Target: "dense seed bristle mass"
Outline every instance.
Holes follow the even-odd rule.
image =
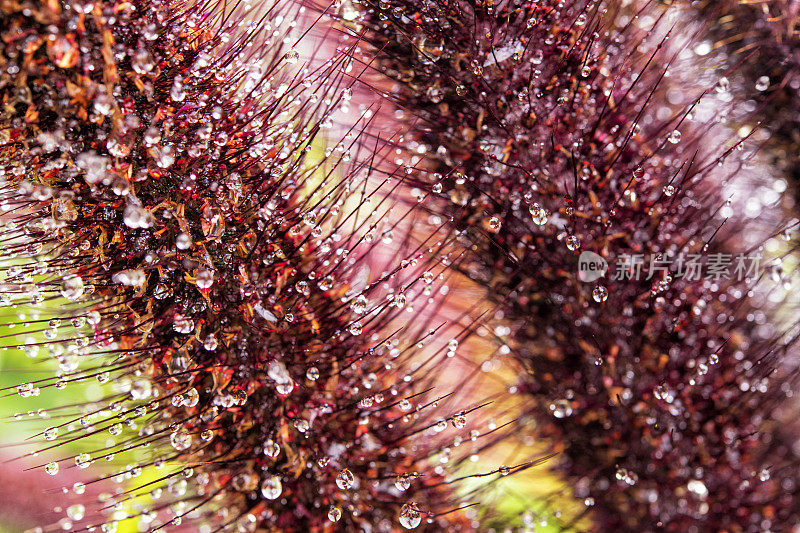
[[[405,327],[406,309],[421,309],[443,282],[425,279],[426,290],[411,289],[425,273],[444,271],[430,248],[393,246],[369,260],[375,233],[391,244],[391,227],[376,184],[349,161],[354,135],[349,131],[323,155],[318,154],[334,134],[333,119],[350,98],[341,57],[298,64],[297,40],[305,9],[292,4],[145,2],[1,2],[0,68],[3,246],[3,302],[18,318],[3,328],[6,341],[36,360],[57,362],[55,377],[24,384],[9,392],[30,398],[53,391],[62,401],[39,436],[38,457],[52,458],[40,467],[56,478],[70,468],[88,469],[105,492],[97,502],[81,498],[85,484],[74,490],[78,501],[55,528],[114,532],[123,520],[134,519],[140,530],[251,531],[393,530],[398,526],[459,530],[463,520],[443,466],[432,467],[428,458],[447,453],[454,433],[431,428],[458,415],[437,410],[427,369],[411,363],[434,332],[421,324]],[[82,405],[82,386],[95,380],[103,386],[97,397]],[[426,355],[429,366],[446,354]],[[83,442],[84,452],[64,456]]]
[[[730,83],[718,65],[706,66],[692,54],[696,36],[680,35],[680,9],[595,2],[419,2],[412,0],[362,1],[359,17],[343,17],[343,23],[372,48],[364,57],[391,83],[377,81],[411,131],[396,142],[410,154],[419,154],[411,185],[432,193],[426,205],[461,234],[462,245],[474,251],[463,273],[488,289],[508,327],[504,339],[526,370],[518,389],[531,398],[530,411],[538,427],[525,429],[564,448],[557,466],[578,496],[585,497],[599,530],[703,530],[752,531],[787,527],[800,521],[796,450],[777,427],[781,407],[789,412],[797,368],[790,352],[798,331],[793,319],[783,320],[779,302],[788,281],[773,253],[790,254],[776,236],[794,224],[770,226],[765,217],[780,216],[779,194],[752,178],[749,171],[757,162],[749,129],[732,136],[721,124],[741,117],[743,110],[730,101]],[[582,252],[617,269],[604,277],[581,278]],[[723,274],[687,276],[685,261],[693,258],[706,269],[721,257],[731,259]],[[739,256],[762,261],[735,266]],[[642,265],[619,262],[637,256]],[[748,198],[751,189],[766,191]]]

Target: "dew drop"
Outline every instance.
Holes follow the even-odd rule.
[[[208,334],[204,340],[204,347],[206,351],[212,351],[216,350],[218,346],[218,342],[214,334]]]
[[[358,314],[362,314],[365,312],[368,302],[365,296],[360,295],[354,299],[351,304],[350,307],[353,312]]]
[[[336,485],[342,490],[346,490],[352,488],[355,482],[355,477],[349,469],[345,468],[339,472],[336,478]]]
[[[412,476],[408,474],[403,474],[398,476],[395,482],[395,486],[398,490],[403,491],[407,490],[411,484]]]
[[[594,288],[592,295],[594,300],[599,303],[605,302],[608,298],[608,291],[606,287],[602,285],[599,285]]]
[[[133,382],[130,392],[131,396],[134,400],[141,400],[149,398],[151,394],[152,390],[152,386],[149,380],[145,379],[140,379]]]
[[[151,54],[145,48],[140,48],[134,55],[131,63],[134,70],[140,74],[146,74],[154,68],[155,63]]]
[[[66,276],[62,283],[61,293],[63,297],[69,300],[74,301],[80,298],[84,293],[84,284],[81,277],[74,275]]]
[[[401,507],[399,516],[399,520],[402,526],[407,529],[415,529],[421,522],[421,513],[415,502],[411,501]]]
[[[188,235],[184,233],[180,233],[176,238],[176,247],[181,250],[185,250],[192,246],[192,240]]]
[[[206,289],[210,288],[213,284],[214,280],[214,274],[212,270],[202,269],[198,271],[196,278],[196,284],[199,289]]]
[[[181,429],[171,434],[170,439],[171,444],[174,449],[181,451],[188,449],[192,443],[192,436],[185,430]]]
[[[546,224],[549,218],[549,214],[545,208],[541,207],[538,203],[534,203],[529,207],[529,211],[535,224],[542,226]]]
[[[281,495],[282,491],[282,484],[280,480],[277,476],[270,476],[263,481],[261,485],[261,493],[266,499],[273,500],[277,499]]]
[[[298,61],[300,56],[298,52],[294,50],[290,50],[290,51],[286,53],[285,58],[288,64],[296,64]]]
[[[193,320],[184,316],[180,314],[176,314],[173,320],[173,327],[175,331],[182,334],[186,334],[191,333],[194,329],[195,325]]]
[[[89,467],[93,462],[92,457],[87,453],[81,453],[75,457],[75,464],[80,468],[84,469]]]
[[[566,244],[567,248],[571,251],[575,251],[580,247],[581,243],[578,237],[574,235],[571,235],[566,238]]]
[[[263,449],[263,453],[267,456],[272,458],[276,458],[280,453],[280,446],[275,442],[271,439],[264,442]]]
[[[557,400],[550,404],[549,408],[554,417],[561,419],[566,418],[572,415],[573,411],[572,407],[569,401],[562,399],[561,400]]]
[[[341,509],[335,506],[331,506],[328,511],[327,518],[332,522],[337,522],[341,519],[342,513]]]
[[[69,518],[73,520],[78,521],[82,520],[85,515],[85,507],[80,504],[76,504],[67,508],[66,513]]]

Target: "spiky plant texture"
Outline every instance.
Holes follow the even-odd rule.
[[[0,118],[2,186],[3,305],[12,307],[17,318],[2,329],[5,342],[45,365],[56,360],[55,376],[24,383],[7,393],[30,398],[51,394],[63,405],[46,413],[48,427],[35,436],[37,465],[56,478],[69,468],[94,474],[68,488],[75,495],[57,529],[113,532],[133,518],[140,530],[235,531],[394,531],[402,527],[453,531],[475,527],[462,515],[446,462],[480,449],[495,431],[468,424],[481,401],[451,409],[434,368],[456,350],[457,340],[434,340],[438,325],[422,310],[433,294],[443,293],[447,271],[436,253],[442,242],[409,245],[394,229],[386,200],[400,179],[377,183],[354,154],[355,129],[332,140],[324,133],[350,98],[344,55],[300,65],[297,39],[305,32],[303,9],[288,2],[255,7],[250,3],[81,1],[0,2]],[[103,491],[98,500],[85,497],[87,482]],[[100,385],[86,401],[81,387],[96,380]]]
[[[416,187],[431,194],[425,205],[461,235],[461,244],[474,252],[462,271],[487,289],[510,329],[504,339],[524,369],[518,388],[530,399],[529,413],[537,422],[526,430],[555,442],[564,451],[557,466],[593,513],[597,530],[748,531],[789,528],[800,520],[796,453],[780,427],[780,409],[788,409],[797,366],[790,354],[797,332],[793,319],[783,321],[774,302],[782,297],[781,276],[768,254],[785,225],[760,226],[750,217],[781,218],[775,199],[727,198],[722,191],[743,185],[754,159],[749,129],[728,138],[720,127],[735,105],[714,97],[714,84],[690,71],[675,75],[696,39],[679,33],[672,10],[651,4],[623,7],[602,2],[522,1],[488,2],[386,0],[349,3],[341,11],[346,26],[372,49],[361,57],[385,78],[373,82],[400,110],[410,132],[399,140]],[[578,261],[582,251],[606,260],[613,268],[607,277],[588,281],[579,274]],[[694,78],[698,83],[689,91],[671,81]],[[619,264],[627,257],[640,257],[642,267]],[[702,266],[694,277],[689,260]]]

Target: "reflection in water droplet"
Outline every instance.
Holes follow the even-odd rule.
[[[399,520],[402,526],[407,529],[412,529],[417,527],[421,522],[421,513],[418,508],[416,503],[412,501],[402,505],[399,516]]]
[[[277,476],[270,476],[265,479],[262,483],[261,488],[261,493],[265,498],[270,500],[274,500],[278,498],[282,492],[282,484],[280,480]]]
[[[340,489],[345,490],[352,488],[355,482],[355,477],[349,469],[345,468],[339,472],[336,478],[336,484]]]

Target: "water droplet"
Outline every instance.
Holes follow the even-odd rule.
[[[191,247],[192,243],[191,237],[184,233],[180,233],[176,238],[176,247],[181,250],[185,250]]]
[[[208,334],[204,341],[204,348],[208,351],[212,351],[216,350],[218,346],[218,342],[214,334]]]
[[[59,471],[59,467],[58,463],[54,462],[51,462],[46,465],[45,464],[45,469],[46,473],[52,476],[52,475],[56,475]]]
[[[680,142],[682,135],[680,131],[676,129],[672,131],[668,137],[668,141],[673,144],[676,144]]]
[[[566,238],[566,244],[567,248],[571,251],[575,251],[580,247],[581,243],[578,237],[574,235],[571,235]]]
[[[186,92],[183,84],[179,79],[175,79],[170,92],[170,96],[173,101],[178,102],[183,101],[186,97]]]
[[[89,467],[93,462],[92,457],[87,453],[81,453],[75,457],[75,464],[80,468],[84,469]]]
[[[153,147],[151,150],[154,160],[157,166],[162,169],[168,169],[175,163],[175,152],[174,147],[167,145]]]
[[[282,484],[280,480],[277,476],[270,476],[263,481],[261,485],[261,493],[266,499],[273,500],[277,499],[281,495],[282,491]]]
[[[402,506],[399,515],[399,520],[402,526],[407,529],[415,529],[421,522],[421,513],[415,502],[411,501]]]
[[[213,284],[214,280],[214,275],[213,271],[205,269],[200,269],[197,274],[196,279],[196,284],[199,289],[206,289],[210,288]]]
[[[395,482],[395,486],[398,490],[403,491],[407,490],[410,487],[413,476],[406,474],[402,474],[398,476]]]
[[[173,320],[173,327],[176,332],[183,334],[187,334],[191,333],[194,329],[195,325],[193,320],[184,316],[180,314],[176,314]]]
[[[630,471],[623,467],[617,467],[615,474],[616,480],[622,481],[631,486],[635,485],[638,480],[638,475],[634,472]]]
[[[351,304],[350,307],[353,312],[357,314],[362,314],[365,312],[366,308],[368,302],[365,296],[360,295],[354,299]]]
[[[770,85],[770,78],[767,76],[762,76],[758,78],[758,79],[755,85],[756,90],[760,92],[766,91]]]
[[[687,483],[687,488],[689,491],[702,498],[706,497],[708,494],[708,490],[705,484],[700,480],[695,479],[691,480]]]
[[[529,211],[535,224],[542,226],[546,224],[549,218],[549,214],[545,208],[541,207],[538,203],[534,203],[529,207]]]
[[[603,285],[597,285],[594,289],[592,294],[593,298],[596,302],[601,303],[606,301],[608,297],[608,290]]]
[[[134,400],[138,400],[147,399],[151,395],[152,389],[152,385],[148,379],[139,379],[132,383],[130,392],[131,396]]]
[[[328,511],[327,518],[332,522],[338,522],[342,516],[342,512],[340,508],[333,506],[331,506]]]
[[[85,514],[85,507],[80,504],[76,504],[67,508],[66,513],[69,518],[73,520],[78,521],[82,520]]]
[[[132,66],[135,71],[140,74],[146,74],[152,70],[156,66],[152,56],[144,47],[137,50],[132,59]]]
[[[264,442],[263,449],[263,453],[267,456],[272,458],[276,458],[280,453],[280,446],[275,442],[271,439]]]
[[[62,283],[61,293],[63,297],[69,300],[74,301],[80,298],[84,293],[84,284],[81,277],[74,275],[70,275],[65,277]]]
[[[573,410],[571,404],[568,400],[561,399],[554,402],[550,404],[549,408],[554,417],[562,419],[570,416],[573,414]]]
[[[669,184],[663,188],[663,192],[665,196],[670,197],[674,195],[676,191],[676,189],[673,185]]]
[[[49,441],[53,440],[57,437],[58,433],[58,428],[56,427],[47,427],[49,428],[45,429],[43,433],[44,439]]]
[[[171,434],[170,439],[171,444],[174,449],[181,451],[188,449],[192,443],[192,436],[186,431],[181,429]]]
[[[131,228],[150,228],[155,222],[153,215],[147,210],[139,206],[128,204],[123,213],[123,221],[125,225]]]
[[[355,477],[349,469],[345,468],[339,472],[336,478],[336,484],[341,490],[345,490],[349,489],[354,486],[355,481]]]
[[[290,50],[290,51],[286,53],[285,58],[288,64],[296,64],[298,61],[300,56],[298,52],[294,50]]]

